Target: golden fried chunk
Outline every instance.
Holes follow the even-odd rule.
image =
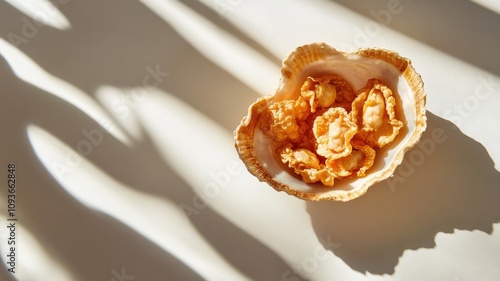
[[[293,150],[291,145],[286,145],[277,151],[280,155],[283,163],[287,163],[290,168],[294,169],[294,172],[300,175],[305,183],[314,183],[320,181],[327,186],[333,186],[334,182],[334,176],[332,172],[326,167],[320,163],[316,155],[312,152],[306,149],[299,149]]]
[[[351,121],[347,112],[344,108],[337,107],[328,109],[323,115],[316,118],[313,127],[313,132],[317,142],[317,148],[316,152],[320,155],[332,159],[337,159],[348,155],[352,152],[351,140],[356,133],[357,129],[356,125]]]
[[[287,141],[296,142],[300,141],[307,128],[302,124],[309,114],[310,111],[307,102],[299,98],[297,101],[291,100],[287,100],[274,103],[269,108],[263,115],[262,122],[259,128],[269,137],[278,142],[282,142]]]
[[[376,146],[381,147],[393,141],[396,136],[403,125],[403,123],[396,118],[395,108],[396,102],[390,89],[375,79],[371,79],[364,88],[360,90],[359,94],[353,102],[352,105],[351,117],[353,121],[358,126],[359,130],[355,137],[362,140],[372,147]]]
[[[362,177],[366,175],[366,171],[373,165],[375,158],[376,154],[375,150],[361,141],[354,140],[351,142],[353,149],[350,155],[334,160],[330,159],[326,159],[326,165],[332,169],[334,174],[337,178],[341,178],[350,176],[355,172],[357,177]]]
[[[303,85],[301,89],[301,96],[306,100],[308,100],[311,108],[311,112],[315,112],[317,107],[328,107],[332,105],[336,98],[336,94],[337,94],[335,86],[328,83],[328,80],[324,79],[315,79],[309,76],[306,81]]]
[[[331,106],[336,107],[342,107],[349,111],[351,110],[351,103],[356,98],[356,94],[350,85],[341,76],[334,74],[329,75],[324,75],[318,78],[308,77],[301,89],[301,95],[304,99],[308,100],[311,108],[311,112],[315,112],[317,107],[322,107],[326,108]]]

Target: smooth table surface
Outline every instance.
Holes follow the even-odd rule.
[[[175,1],[159,0],[127,1],[85,1],[57,0],[52,5],[45,1],[0,1],[0,219],[7,226],[7,165],[16,164],[16,274],[8,273],[8,227],[0,227],[1,280],[384,280],[500,280],[500,48],[500,14],[472,1],[341,1],[260,1],[226,0]],[[273,91],[279,83],[281,60],[297,46],[322,41],[344,52],[374,46],[393,50],[410,59],[424,81],[427,95],[428,127],[419,144],[409,152],[392,178],[375,185],[361,198],[348,202],[308,202],[277,192],[248,173],[234,150],[232,133],[254,100]]]

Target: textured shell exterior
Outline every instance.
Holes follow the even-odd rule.
[[[249,171],[261,181],[265,181],[277,191],[283,191],[289,194],[305,200],[324,200],[347,201],[357,198],[366,193],[369,187],[391,176],[402,161],[405,153],[417,143],[426,128],[426,111],[425,106],[426,98],[421,77],[413,68],[409,59],[403,57],[392,51],[377,48],[363,49],[350,53],[340,52],[324,43],[315,43],[299,47],[284,60],[281,72],[282,77],[278,87],[274,94],[263,97],[259,99],[249,107],[248,115],[244,117],[234,134],[237,152]],[[324,74],[336,74],[340,75],[349,82],[355,91],[363,87],[368,79],[375,78],[385,82],[393,91],[398,102],[399,119],[403,121],[404,126],[394,142],[377,152],[377,161],[364,178],[344,179],[335,183],[334,187],[326,187],[319,184],[307,184],[282,165],[274,156],[273,147],[269,140],[262,133],[257,125],[262,114],[272,103],[282,100],[295,99],[300,95],[300,87],[308,76],[316,76]]]

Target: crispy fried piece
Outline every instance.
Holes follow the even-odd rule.
[[[314,152],[316,151],[318,146],[315,135],[314,136],[313,129],[313,125],[316,118],[323,115],[328,109],[329,108],[317,108],[317,109],[314,113],[310,113],[308,117],[305,119],[303,124],[307,126],[308,129],[306,130],[301,142],[299,143],[298,143],[297,147],[304,148]]]
[[[316,152],[320,155],[333,160],[349,155],[352,151],[351,140],[356,133],[357,129],[356,125],[350,120],[349,115],[344,108],[337,107],[335,108],[330,108],[321,116],[315,119],[313,127],[313,132],[317,142],[317,148]]]
[[[306,81],[303,85],[301,89],[301,96],[306,100],[308,100],[311,108],[311,112],[315,112],[317,107],[328,107],[332,105],[336,98],[337,93],[336,88],[334,85],[327,83],[330,81],[327,79],[315,79],[309,76]]]
[[[287,163],[290,168],[294,169],[294,172],[300,175],[305,183],[314,183],[320,181],[327,186],[333,186],[334,182],[334,176],[330,169],[326,167],[322,164],[320,164],[319,160],[316,155],[312,152],[306,149],[299,149],[293,150],[291,145],[289,144],[279,149],[278,152],[281,158],[283,163]]]
[[[332,169],[334,174],[338,178],[348,177],[354,174],[359,177],[363,177],[366,175],[366,171],[373,165],[375,158],[376,154],[375,150],[368,145],[358,140],[352,140],[351,144],[353,148],[351,154],[341,158],[333,160],[334,159],[326,159],[326,166]]]
[[[300,142],[307,128],[303,121],[306,119],[310,112],[309,106],[305,100],[300,98],[296,101],[292,100],[288,100],[277,102],[269,106],[269,109],[263,114],[261,123],[259,128],[269,137],[278,142],[290,141],[291,142]]]
[[[358,126],[359,130],[354,138],[362,140],[372,147],[376,146],[381,147],[393,141],[404,124],[396,118],[395,108],[396,102],[390,89],[375,79],[371,79],[364,88],[359,91],[359,94],[353,102],[352,105],[351,117],[353,121]]]
[[[331,106],[336,107],[343,107],[349,112],[351,109],[351,105],[356,96],[356,94],[348,82],[344,80],[341,76],[335,74],[325,75],[318,78],[308,77],[301,89],[301,96],[310,103],[311,112],[315,112],[318,107],[326,108]]]

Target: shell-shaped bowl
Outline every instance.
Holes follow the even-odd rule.
[[[248,113],[234,132],[235,146],[239,155],[249,172],[275,189],[305,200],[323,200],[348,201],[359,197],[366,193],[369,187],[391,176],[402,161],[405,153],[417,143],[426,128],[426,111],[425,106],[426,98],[421,77],[413,68],[409,59],[403,57],[393,51],[376,48],[360,49],[352,53],[341,52],[324,43],[314,43],[299,47],[288,55],[283,61],[279,86],[273,94],[260,98],[249,107]],[[390,88],[396,101],[396,115],[403,125],[394,140],[381,148],[376,148],[376,158],[364,177],[343,178],[335,181],[332,187],[324,186],[321,182],[307,183],[291,169],[282,162],[276,154],[276,144],[261,131],[259,123],[264,113],[272,104],[280,101],[297,99],[300,95],[301,87],[308,77],[319,77],[326,74],[334,74],[339,75],[350,84],[355,93],[365,86],[367,81],[374,78],[382,82]]]

